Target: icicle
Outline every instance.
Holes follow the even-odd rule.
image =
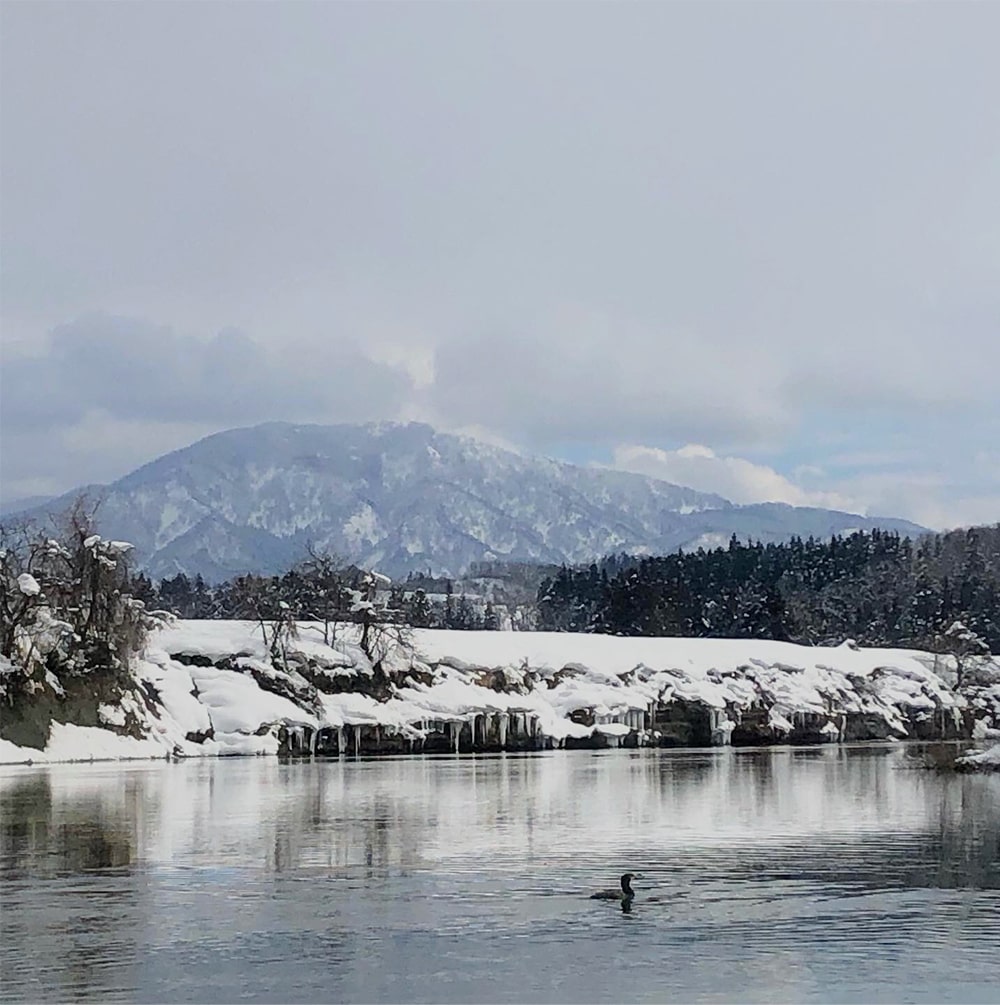
[[[310,742],[310,756],[315,757],[319,732],[318,728],[311,731]]]
[[[713,708],[710,712],[711,734],[711,741],[712,745],[728,745],[729,741],[729,734],[725,728],[727,721],[726,711]]]
[[[459,754],[459,742],[462,723],[456,721],[452,721],[448,723],[455,755]]]
[[[507,745],[508,714],[502,712],[498,718],[498,727],[499,741],[501,749],[505,750]]]
[[[342,724],[338,729],[338,756],[344,756],[347,752],[346,738],[344,726]]]
[[[355,756],[360,757],[361,731],[361,725],[356,725],[352,728],[354,729],[355,749]]]

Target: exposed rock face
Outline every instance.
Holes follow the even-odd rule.
[[[122,736],[138,738],[144,735],[146,719],[156,706],[156,697],[139,684],[124,688],[119,681],[99,673],[65,672],[58,676],[49,671],[45,684],[38,687],[29,695],[18,692],[12,701],[5,702],[0,717],[0,738],[18,746],[41,749],[47,744],[52,722],[104,729]]]
[[[712,745],[713,740],[712,719],[712,709],[702,702],[683,699],[676,699],[667,703],[657,702],[652,729],[658,746],[700,747]]]

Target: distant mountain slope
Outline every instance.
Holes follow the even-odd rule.
[[[473,561],[491,559],[578,563],[613,552],[656,553],[727,540],[732,533],[767,540],[877,526],[917,534],[923,529],[904,521],[768,504],[738,508],[723,498],[638,475],[520,455],[465,437],[439,433],[423,423],[323,426],[270,423],[216,434],[155,460],[99,491],[98,529],[135,543],[142,565],[156,578],[183,571],[217,581],[246,571],[279,572],[303,558],[307,542],[396,577],[414,569],[456,576]],[[31,512],[38,515],[66,508],[74,492]]]

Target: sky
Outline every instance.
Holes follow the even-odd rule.
[[[5,3],[0,5],[0,500],[5,502],[115,479],[148,460],[217,430],[272,420],[331,422],[418,420],[532,453],[646,473],[744,502],[777,501],[909,518],[934,529],[1000,521],[1000,68],[1000,3],[192,3]]]

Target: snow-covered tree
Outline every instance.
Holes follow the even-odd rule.
[[[961,688],[973,666],[977,665],[984,658],[989,656],[989,646],[980,636],[969,628],[961,621],[955,620],[940,634],[939,643],[942,651],[952,656],[955,661],[956,671],[956,687]]]
[[[351,601],[350,613],[353,621],[361,626],[359,645],[374,666],[378,667],[394,649],[409,645],[409,628],[400,621],[399,612],[392,610],[389,606],[391,580],[382,574],[368,570],[358,570],[348,591]]]
[[[148,628],[159,621],[131,594],[128,558],[132,546],[125,542],[105,539],[93,531],[93,511],[80,499],[46,532],[27,524],[0,529],[0,653],[10,669],[4,689],[9,699],[20,689],[29,693],[51,674],[67,672],[77,674],[98,673],[117,679],[127,670],[131,655],[143,646]]]

